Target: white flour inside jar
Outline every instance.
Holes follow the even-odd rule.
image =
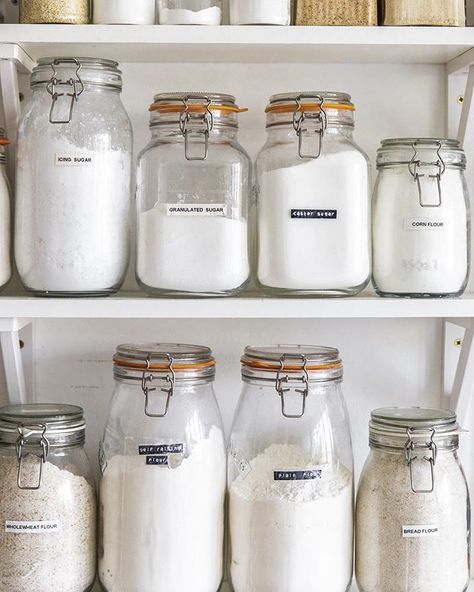
[[[181,8],[160,8],[159,13],[159,20],[161,25],[220,25],[222,20],[222,11],[220,7],[216,6],[195,11]]]

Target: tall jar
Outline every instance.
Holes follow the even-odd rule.
[[[234,592],[306,592],[316,577],[315,587],[326,592],[346,592],[352,579],[353,539],[353,488],[351,439],[347,414],[341,390],[343,369],[338,351],[329,347],[285,346],[247,347],[242,360],[243,389],[234,421],[229,447],[228,477],[230,536],[230,574]]]
[[[392,592],[461,592],[467,590],[469,579],[470,547],[470,504],[467,483],[458,457],[459,431],[455,414],[446,410],[411,408],[407,409],[389,408],[373,411],[370,426],[370,452],[361,477],[358,491],[356,517],[356,577],[361,592],[379,592],[386,589]]]
[[[15,230],[15,258],[20,277],[27,290],[39,295],[77,296],[86,295],[105,295],[117,291],[123,281],[128,262],[128,243],[132,138],[131,123],[120,99],[122,80],[117,62],[92,58],[46,58],[40,60],[32,75],[31,83],[33,94],[26,104],[19,124],[17,162]]]
[[[230,24],[235,25],[290,25],[292,14],[292,0],[229,0],[230,6]]]
[[[159,24],[164,25],[220,25],[222,21],[222,0],[158,0],[158,12]]]
[[[151,294],[169,296],[225,296],[237,293],[246,285],[249,275],[248,234],[247,230],[248,206],[251,166],[248,155],[238,142],[238,109],[233,96],[218,94],[175,94],[158,94],[151,108],[151,140],[139,156],[137,180],[137,279],[142,288]]]
[[[378,24],[377,0],[339,0],[335,2],[334,0],[296,0],[296,25],[311,26],[325,26],[329,25],[342,26],[372,26]]]
[[[33,592],[86,592],[92,589],[96,568],[96,493],[90,465],[84,451],[85,425],[82,408],[76,406],[51,404],[12,405],[0,409],[0,524],[0,589],[7,591],[29,590]]]
[[[381,18],[383,25],[396,26],[421,26],[425,25],[440,26],[465,26],[466,22],[466,13],[465,0],[424,0],[423,2],[411,0],[382,0],[381,5],[382,14]]]
[[[455,296],[463,293],[467,284],[470,264],[470,205],[467,185],[465,177],[466,157],[458,141],[438,139],[408,139],[384,140],[377,156],[377,166],[379,173],[375,189],[373,204],[373,281],[378,295],[418,297]]]
[[[88,24],[90,20],[90,0],[20,0],[20,22],[26,24]]]
[[[355,108],[349,95],[341,93],[316,93],[282,94],[273,96],[267,109],[267,141],[257,159],[258,281],[264,291],[277,295],[339,296],[356,294],[368,284],[370,273],[369,163],[367,157],[354,141],[353,137]]]
[[[213,388],[215,361],[208,347],[176,344],[119,345],[114,361],[115,388],[101,449],[102,480],[100,497],[101,525],[99,560],[99,577],[105,592],[182,592],[189,589],[195,592],[217,592],[223,575],[224,508],[226,473],[225,446],[221,419]]]
[[[131,3],[130,0],[94,0],[93,5],[93,20],[94,24],[122,24],[153,25],[156,21],[156,0],[135,0]]]
[[[5,130],[0,129],[0,290],[9,282],[12,273],[11,258],[11,207],[9,183],[6,173],[6,159],[5,148],[9,143],[5,134]]]

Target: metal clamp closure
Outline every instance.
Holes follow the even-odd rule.
[[[74,105],[78,101],[78,97],[84,92],[84,84],[79,74],[82,64],[74,57],[69,59],[56,59],[50,64],[53,71],[52,77],[46,86],[46,90],[52,96],[52,103],[49,115],[49,122],[52,124],[66,124],[71,123]],[[69,114],[67,119],[54,119],[54,112],[58,99],[63,96],[66,96],[70,98]],[[56,67],[62,64],[76,64],[75,78],[71,78],[68,80],[62,80],[57,78],[57,72]],[[57,93],[57,85],[67,85],[72,87],[72,92],[66,93]]]
[[[438,161],[434,162],[424,162],[419,159],[418,154],[418,142],[414,142],[412,146],[414,151],[413,157],[408,166],[409,171],[418,185],[419,201],[421,207],[440,207],[442,204],[442,199],[441,178],[446,169],[446,165],[440,153],[442,146],[441,142],[436,141]],[[436,187],[437,193],[437,199],[435,203],[424,203],[423,192],[428,193],[432,193],[434,187]],[[420,172],[427,168],[437,168],[436,174],[428,174]]]
[[[413,438],[416,434],[416,428],[407,428],[407,434],[408,438],[404,448],[406,461],[410,471],[410,484],[413,493],[431,493],[434,491],[435,481],[434,468],[437,458],[438,447],[434,440],[436,433],[436,429],[432,428],[429,442],[421,443],[416,443]],[[428,450],[430,454],[423,456],[423,460],[429,463],[430,471],[431,487],[427,489],[419,489],[415,487],[413,472],[413,463],[418,457],[413,454],[418,449]]]
[[[16,452],[18,460],[18,465],[17,484],[19,489],[24,490],[37,490],[41,488],[43,466],[49,453],[49,449],[50,445],[48,440],[45,435],[46,431],[46,425],[42,424],[28,426],[23,424],[18,426],[19,436],[15,444]],[[39,469],[37,483],[34,485],[23,485],[22,476],[24,460],[28,456],[33,456],[37,458]],[[40,452],[36,454],[30,452],[24,453],[24,446],[38,444],[40,448]],[[37,436],[33,440],[32,436]]]
[[[307,370],[307,359],[304,355],[294,354],[284,354],[280,359],[280,368],[278,371],[276,379],[275,388],[281,399],[281,405],[282,415],[287,418],[294,419],[303,417],[306,409],[306,400],[309,393],[309,376]],[[289,384],[293,382],[302,383],[303,388],[294,388],[295,392],[302,395],[302,402],[301,413],[295,414],[286,413],[285,395],[293,388]],[[303,362],[303,366],[301,374],[284,374],[284,366],[287,359],[301,360]]]
[[[324,102],[324,98],[318,95],[314,96],[301,94],[295,100],[297,105],[297,109],[293,115],[293,126],[298,138],[298,153],[300,158],[319,159],[322,149],[322,140],[328,124],[327,119],[327,115],[323,107]],[[308,126],[303,127],[303,123],[310,121],[315,126],[313,131],[317,136],[317,149],[315,153],[304,153],[303,144],[304,138],[308,131]],[[318,107],[313,111],[305,111],[301,101],[304,98],[314,99]]]
[[[145,407],[144,412],[148,417],[157,418],[162,418],[167,415],[170,403],[170,400],[174,393],[175,377],[175,373],[173,369],[174,359],[168,354],[162,357],[168,361],[168,371],[165,376],[158,376],[149,372],[150,368],[150,359],[148,358],[146,363],[146,367],[143,372],[142,376],[141,385],[143,393],[145,396]],[[160,392],[166,393],[166,401],[164,411],[161,413],[153,413],[149,411],[149,394],[154,391],[159,390],[156,388],[151,388],[147,385],[159,381],[165,382],[167,386],[159,388]]]
[[[210,109],[211,99],[205,96],[199,95],[187,95],[183,98],[184,110],[180,113],[179,124],[180,131],[185,140],[185,156],[188,161],[201,161],[207,159],[209,150],[209,137],[214,125],[214,120],[213,115]],[[189,137],[194,136],[204,136],[204,151],[203,155],[191,156]],[[194,101],[194,105],[202,105],[203,109],[203,113],[191,111],[189,101]]]

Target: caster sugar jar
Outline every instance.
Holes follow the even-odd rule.
[[[12,591],[26,590],[46,592],[86,592],[92,589],[96,571],[96,493],[91,469],[84,450],[85,426],[82,409],[76,406],[53,404],[11,405],[0,409],[0,589]]]
[[[470,210],[468,190],[465,177],[466,157],[457,140],[407,138],[383,141],[377,157],[378,176],[373,201],[373,281],[377,293],[382,296],[429,297],[458,296],[464,292],[468,278],[470,263]]]
[[[238,142],[238,113],[242,111],[236,104],[233,96],[218,94],[175,94],[158,94],[150,110],[152,139],[140,155],[138,161],[137,188],[137,279],[141,287],[150,294],[169,296],[225,296],[237,293],[246,285],[249,275],[248,234],[247,229],[250,176],[250,159]]]
[[[316,578],[317,588],[326,592],[346,592],[352,579],[353,539],[353,485],[351,437],[346,409],[341,390],[342,364],[337,350],[325,347],[288,345],[284,346],[247,347],[242,360],[243,387],[230,438],[228,465],[230,548],[229,567],[234,592],[262,591],[271,592],[306,591],[312,578]]]
[[[369,161],[367,157],[353,140],[355,108],[349,95],[343,93],[316,92],[297,94],[273,95],[267,108],[267,141],[257,159],[258,281],[263,291],[277,295],[340,296],[356,294],[368,284],[370,273]]]
[[[373,410],[370,425],[370,452],[361,477],[357,499],[356,522],[356,576],[360,592],[379,592],[384,589],[393,592],[462,592],[467,589],[469,580],[470,518],[470,505],[467,483],[457,455],[460,430],[454,413],[444,410],[412,408],[405,409],[389,408]]]
[[[196,592],[217,592],[223,575],[224,508],[226,481],[226,458],[222,423],[213,388],[215,361],[208,347],[176,344],[119,345],[114,360],[115,389],[101,448],[102,476],[100,498],[101,530],[99,552],[99,577],[105,591],[167,592],[189,590]]]
[[[128,242],[132,132],[130,121],[120,99],[122,84],[121,73],[116,62],[93,58],[59,58],[41,58],[31,77],[32,96],[26,103],[19,125],[17,161],[15,226],[15,258],[20,277],[26,289],[38,295],[72,296],[105,295],[117,291],[123,280],[128,262]]]

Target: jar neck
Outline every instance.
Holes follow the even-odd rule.
[[[292,142],[298,139],[295,129],[291,125],[286,124],[276,126],[267,128],[267,134],[269,141],[285,141]],[[339,139],[337,138],[353,140],[354,128],[346,125],[330,125],[324,130],[323,137],[323,143],[325,138]]]
[[[184,142],[184,136],[175,122],[170,124],[158,125],[153,126],[150,128],[152,139],[167,140],[171,140],[175,142]],[[227,126],[215,126],[210,132],[209,136],[210,140],[215,142],[236,141],[238,133],[238,128]],[[189,139],[193,140],[194,138],[199,139],[197,135],[195,136],[191,135]]]

